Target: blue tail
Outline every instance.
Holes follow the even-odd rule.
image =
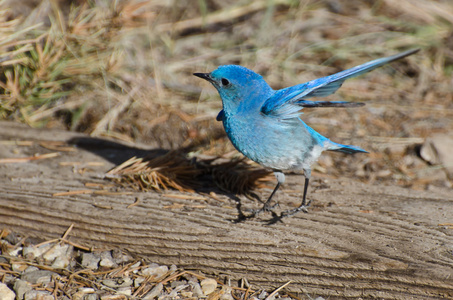
[[[345,153],[349,154],[360,153],[369,153],[369,152],[359,147],[350,145],[344,145],[332,142],[332,147],[326,150],[332,151],[336,151]]]

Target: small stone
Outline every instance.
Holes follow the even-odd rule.
[[[65,256],[61,256],[56,258],[51,265],[54,269],[63,269],[67,267],[70,263],[70,262],[69,258]]]
[[[65,245],[55,244],[46,252],[42,255],[43,259],[47,262],[45,263],[51,263],[56,259],[60,257],[69,257],[71,254],[73,250],[73,246],[66,244]]]
[[[126,278],[120,277],[122,278],[112,279],[108,279],[102,280],[102,284],[103,284],[109,287],[117,289],[118,288],[126,287],[130,287],[132,285],[133,281],[128,277],[124,277]]]
[[[19,243],[20,242],[20,238],[14,233],[10,233],[5,237],[3,238],[11,245],[15,245]]]
[[[209,278],[205,278],[207,279],[203,279],[200,283],[203,293],[206,296],[214,292],[217,287],[217,282],[215,279]]]
[[[219,299],[220,300],[234,300],[233,295],[232,297],[231,293],[225,293],[221,295]]]
[[[151,291],[144,296],[143,300],[148,300],[153,299],[159,296],[163,289],[163,285],[162,283],[158,283]]]
[[[11,249],[8,253],[8,255],[16,257],[22,252],[23,248],[22,247],[19,247]]]
[[[151,264],[150,267],[146,268],[141,271],[141,274],[145,276],[155,276],[154,279],[158,279],[164,276],[168,273],[168,267],[166,266],[160,266],[156,264]]]
[[[420,156],[425,160],[432,164],[440,164],[444,167],[449,178],[453,180],[453,157],[450,152],[453,147],[453,135],[449,134],[439,134],[428,138],[422,146],[420,150]]]
[[[112,253],[109,251],[105,251],[101,253],[101,259],[99,265],[103,267],[110,268],[117,266],[113,260]]]
[[[94,270],[98,268],[98,265],[100,261],[100,255],[93,253],[83,253],[82,256],[82,260],[81,265],[86,268]]]
[[[122,253],[121,250],[117,249],[113,249],[115,250],[112,250],[111,255],[113,259],[114,263],[118,265],[124,263],[131,262],[133,259],[130,255]]]
[[[32,290],[25,293],[24,298],[24,300],[37,300],[35,299],[44,300],[54,300],[54,297],[49,293],[44,291],[40,291]]]
[[[35,271],[39,271],[40,269],[34,266],[30,266],[23,272],[26,273]]]
[[[78,291],[84,293],[84,294],[88,294],[95,293],[95,289],[93,288],[81,287],[83,288],[79,288]]]
[[[20,273],[25,271],[29,266],[25,264],[21,263],[12,263],[11,266],[12,270],[16,272],[19,272]]]
[[[128,268],[133,269],[134,269],[133,273],[136,274],[138,273],[138,269],[137,269],[141,264],[141,262],[139,261],[135,263]]]
[[[132,289],[129,287],[124,287],[117,289],[117,293],[122,295],[131,296],[132,294]]]
[[[181,291],[180,294],[182,297],[187,298],[192,298],[193,296],[193,292],[189,291]]]
[[[0,283],[0,300],[13,300],[16,298],[16,294],[11,290],[10,290],[6,284],[2,283]]]
[[[79,291],[75,293],[72,296],[72,300],[84,300],[84,296],[87,294],[81,291]]]
[[[137,277],[139,278],[135,278],[134,281],[134,287],[137,288],[145,281],[145,277]]]
[[[204,296],[203,291],[200,285],[201,284],[195,283],[193,284],[190,282],[192,286],[192,291],[194,295],[194,297],[199,298]]]
[[[223,286],[222,289],[222,294],[219,299],[222,300],[234,300],[233,296],[231,294],[232,290],[231,287],[225,286]]]
[[[38,247],[36,246],[29,246],[24,248],[23,250],[23,254],[24,258],[29,259],[34,259],[41,256],[42,255],[50,249],[53,246],[49,244],[45,244]]]
[[[183,285],[185,285],[188,283],[184,280],[180,281],[178,280],[174,280],[176,281],[172,281],[170,285],[171,289],[172,287],[173,289]]]
[[[177,267],[176,265],[172,264],[170,267],[169,271],[171,272],[169,273],[173,273],[176,272],[178,268]]]
[[[54,276],[58,275],[59,274],[46,270],[39,270],[37,271],[33,271],[22,274],[21,279],[26,281],[32,284],[38,284],[42,283],[44,284],[49,283],[52,279],[53,274]]]
[[[16,299],[20,300],[24,298],[24,294],[29,291],[33,289],[32,288],[31,284],[26,281],[18,279],[18,280],[15,281],[14,286],[14,290],[16,294]]]
[[[85,296],[83,300],[98,300],[98,296],[95,294],[89,294]]]

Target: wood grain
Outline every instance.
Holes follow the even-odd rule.
[[[438,224],[453,223],[453,194],[446,190],[417,191],[391,186],[368,185],[344,180],[322,179],[315,180],[310,195],[315,202],[309,213],[271,222],[272,216],[264,214],[258,218],[238,222],[238,209],[231,197],[220,195],[220,201],[207,196],[203,199],[178,198],[171,195],[184,195],[173,191],[165,193],[134,193],[130,195],[111,195],[87,194],[53,197],[54,193],[87,189],[85,182],[108,183],[99,177],[114,165],[109,155],[126,156],[135,149],[107,144],[87,150],[79,148],[72,152],[62,152],[59,157],[19,164],[0,164],[0,229],[6,228],[30,236],[45,238],[54,238],[61,235],[71,224],[75,224],[70,236],[71,241],[95,247],[121,248],[161,264],[171,264],[235,279],[246,278],[256,287],[274,288],[293,280],[286,290],[307,293],[312,297],[321,296],[331,299],[360,298],[399,299],[453,299],[453,228]],[[2,133],[0,140],[16,139],[23,140],[64,140],[80,138],[78,134],[30,129],[13,123],[1,122]],[[297,204],[301,194],[290,190],[301,189],[302,176],[293,175],[278,198],[283,208]],[[1,158],[16,157],[46,152],[36,143],[32,146],[2,145]],[[86,162],[104,162],[103,166],[90,167],[84,172],[78,172]],[[254,208],[260,204],[241,198],[242,208]],[[72,161],[83,163],[76,168],[59,164]],[[138,205],[127,208],[138,196]],[[270,191],[262,190],[264,197]]]

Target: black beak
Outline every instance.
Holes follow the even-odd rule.
[[[213,82],[213,80],[210,74],[211,73],[195,73],[192,75],[194,75],[201,78],[206,80],[210,82]]]

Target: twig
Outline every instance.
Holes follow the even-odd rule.
[[[56,157],[60,155],[60,153],[56,152],[52,152],[54,153],[49,153],[45,154],[32,156],[28,157],[14,158],[6,158],[0,159],[0,163],[25,163],[30,161],[44,159]]]
[[[291,280],[281,286],[275,290],[267,297],[266,298],[265,300],[269,300],[273,298],[280,290],[284,288],[292,282]]]

